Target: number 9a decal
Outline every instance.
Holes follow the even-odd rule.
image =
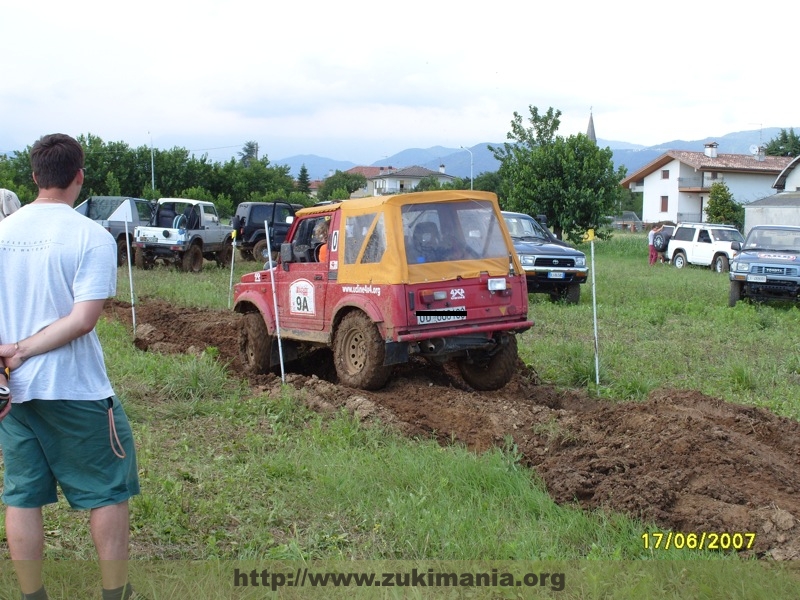
[[[291,283],[289,288],[290,300],[290,314],[314,316],[316,314],[315,305],[315,288],[311,281],[304,279],[300,279]]]

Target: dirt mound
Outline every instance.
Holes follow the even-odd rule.
[[[688,390],[658,390],[643,403],[612,403],[589,398],[582,391],[556,389],[539,383],[535,371],[521,364],[515,380],[497,393],[475,392],[462,382],[455,370],[434,368],[421,361],[398,367],[386,388],[376,393],[344,388],[310,373],[291,373],[286,381],[305,390],[308,404],[317,411],[332,411],[344,406],[366,420],[377,418],[411,436],[431,436],[447,444],[455,440],[478,452],[513,441],[523,460],[543,478],[553,498],[560,503],[576,503],[587,509],[604,508],[636,516],[677,532],[757,533],[752,553],[776,559],[800,559],[800,422],[778,417],[763,409],[735,405]],[[238,354],[238,315],[228,311],[185,308],[146,298],[137,304],[137,348],[164,353],[201,351],[212,346],[232,371],[244,376]],[[106,308],[106,315],[131,324],[130,306],[116,301]],[[330,352],[321,350],[312,362],[322,377],[330,376]],[[280,379],[272,375],[249,379],[255,385],[267,389],[278,388]]]

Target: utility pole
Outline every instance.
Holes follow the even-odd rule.
[[[149,131],[148,134],[150,135],[151,157],[151,182],[152,190],[155,191],[155,182],[154,159],[154,153],[152,140],[152,136]]]
[[[465,147],[462,145],[460,148],[470,153],[470,190],[473,190],[473,152],[469,149]]]

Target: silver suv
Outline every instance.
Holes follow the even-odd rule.
[[[733,307],[740,299],[747,298],[756,301],[781,300],[800,303],[800,226],[762,225],[751,228],[744,244],[734,243],[734,247],[738,252],[731,265],[729,306]]]
[[[734,226],[708,223],[678,223],[668,243],[666,254],[667,259],[677,268],[682,268],[689,264],[709,266],[716,272],[721,273],[727,272],[735,252],[731,247],[732,242],[744,243],[744,239],[742,235]]]

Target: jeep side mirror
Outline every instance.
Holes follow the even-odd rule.
[[[738,241],[734,241],[732,242],[731,243],[731,249],[737,252],[741,251],[741,243]]]
[[[280,253],[280,257],[284,270],[288,271],[288,267],[289,263],[293,261],[293,251],[292,244],[288,242],[281,243]]]
[[[547,227],[547,219],[546,215],[542,214],[538,215],[537,215],[536,219],[542,226]]]

